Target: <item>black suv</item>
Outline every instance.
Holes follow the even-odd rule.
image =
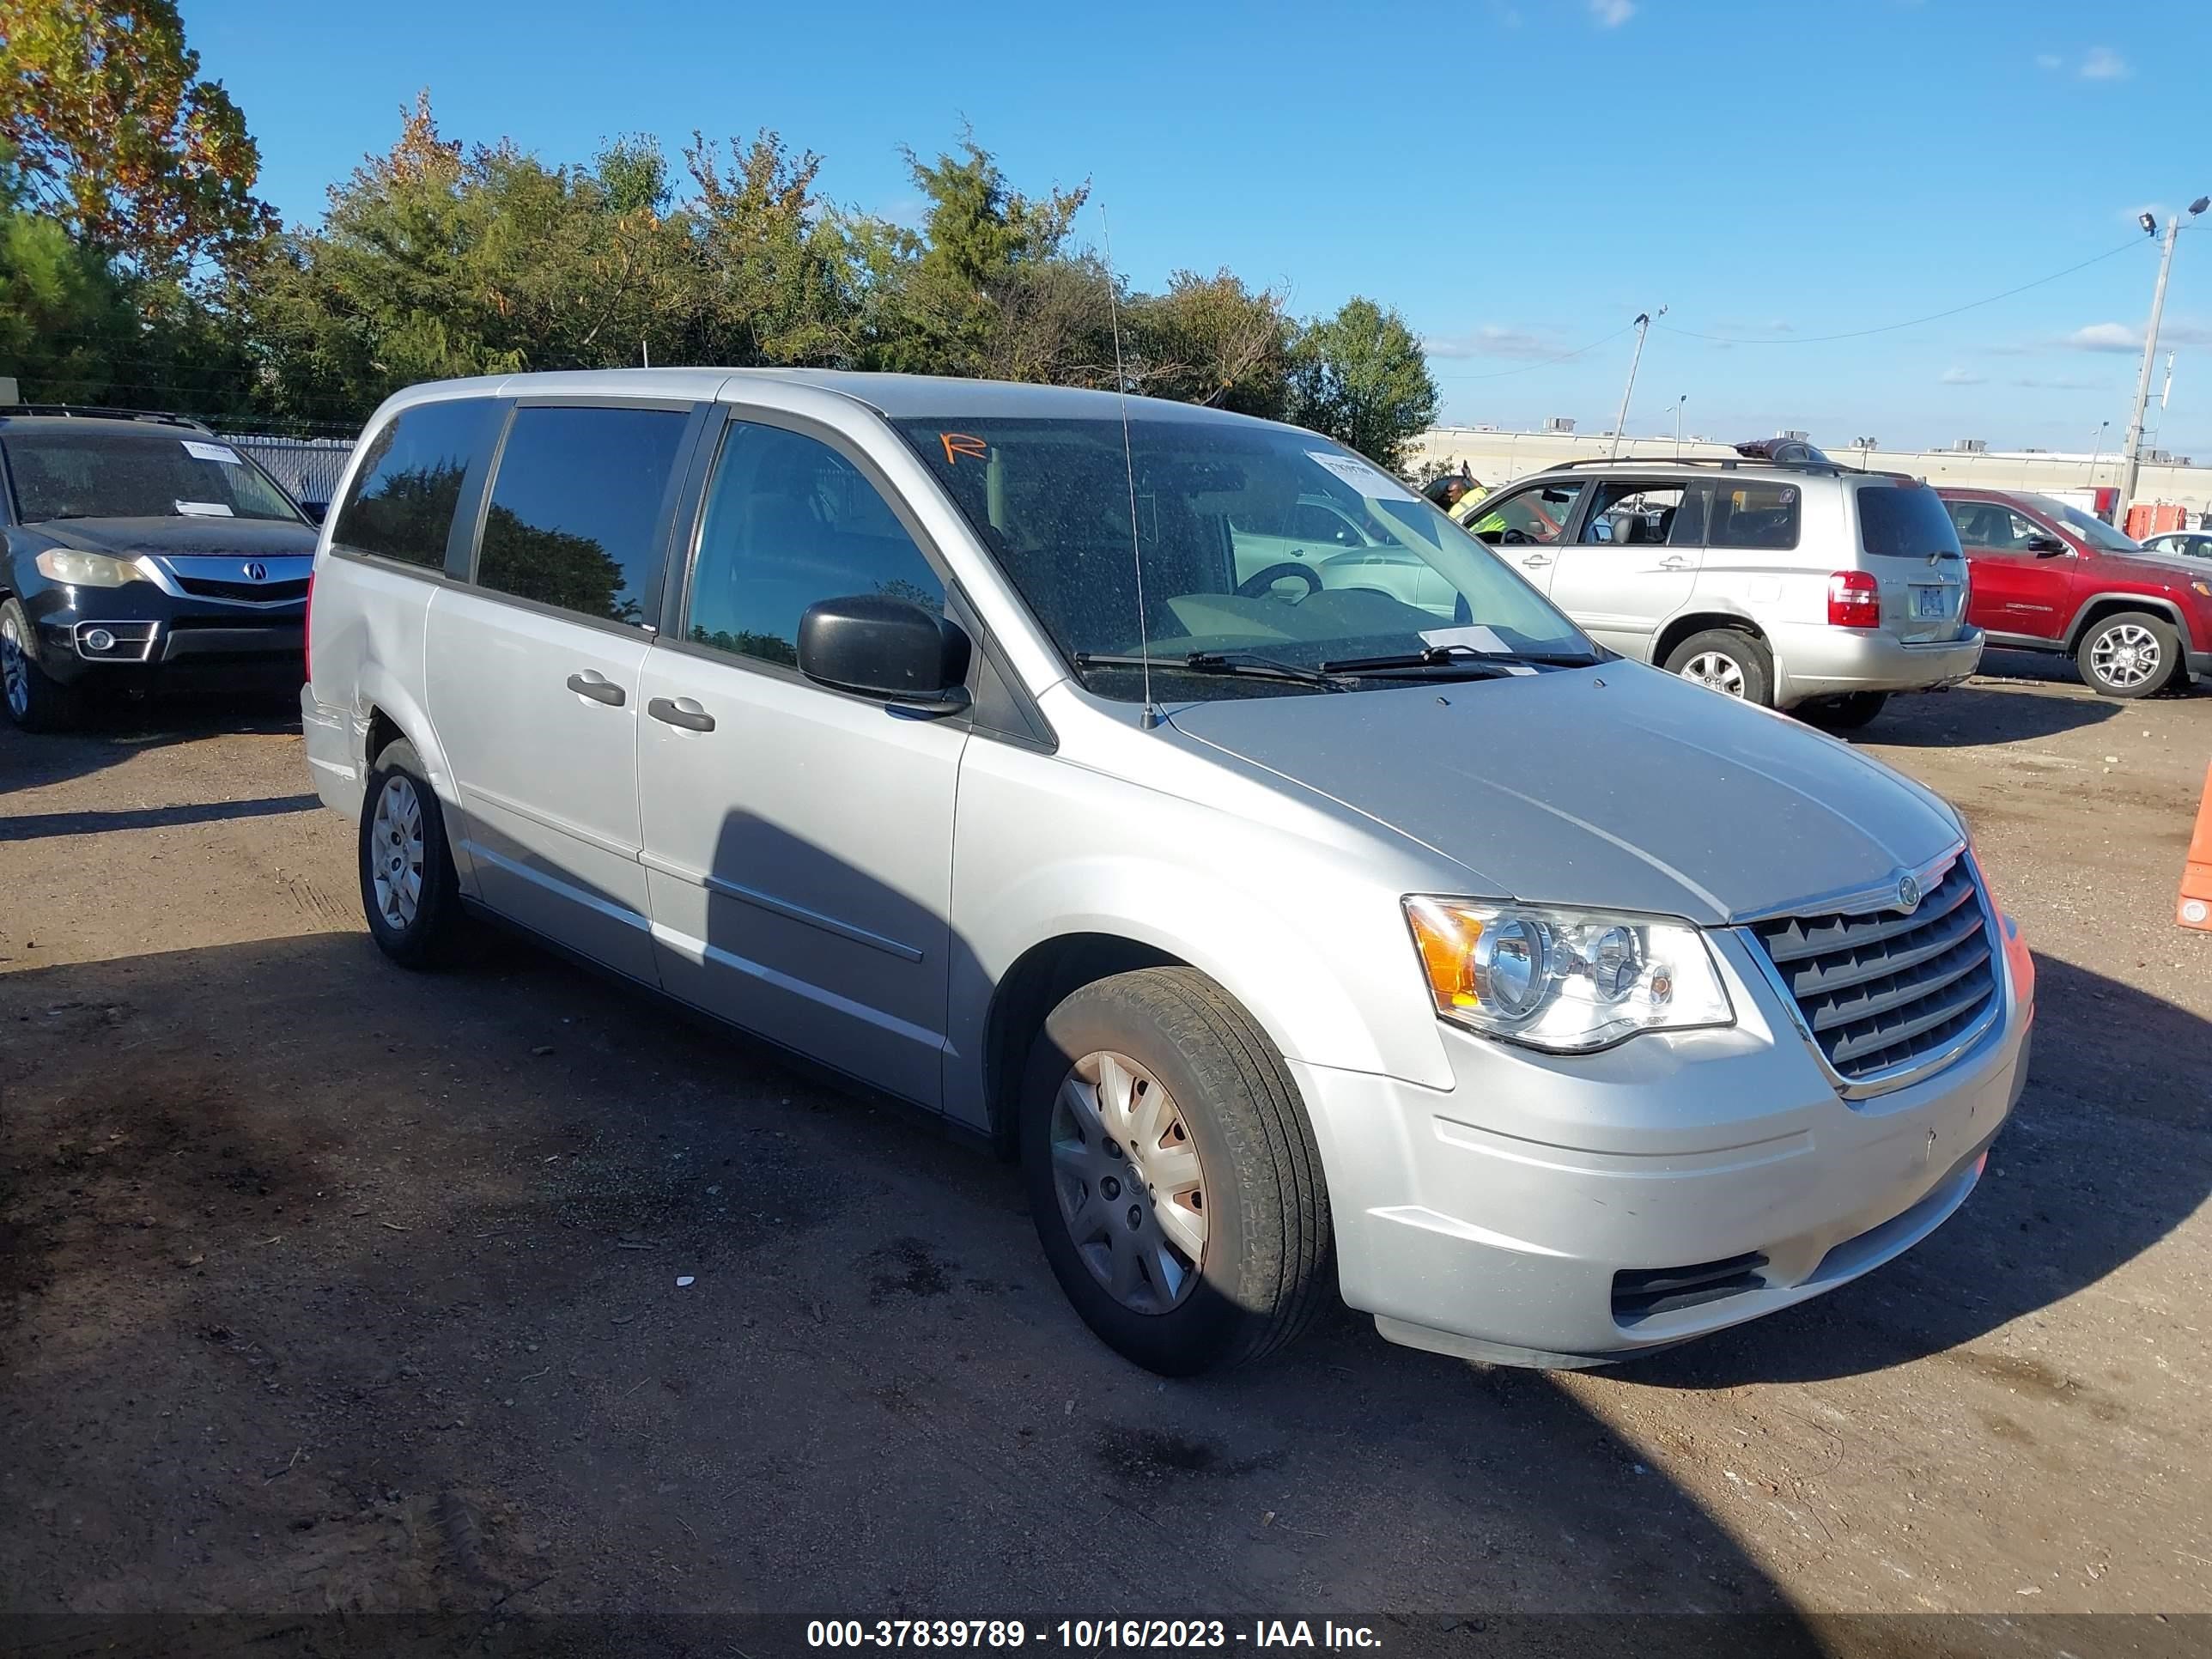
[[[283,490],[250,459],[194,421],[137,411],[0,404],[0,702],[15,724],[32,731],[64,728],[76,717],[88,694],[162,688],[273,689],[302,683],[306,599],[318,532]]]

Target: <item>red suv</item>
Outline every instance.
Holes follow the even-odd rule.
[[[1956,527],[1971,572],[1967,620],[1985,629],[1990,647],[2067,653],[2075,656],[2085,683],[2103,695],[2123,698],[2147,696],[2169,685],[2185,688],[2198,674],[2212,674],[2212,576],[2149,555],[2139,544],[2077,507],[2041,495],[1962,486],[1937,489]]]

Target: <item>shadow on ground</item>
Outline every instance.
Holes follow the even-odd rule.
[[[79,728],[60,733],[26,733],[0,720],[0,794],[7,790],[48,786],[99,773],[147,750],[234,732],[277,734],[299,731],[298,693],[278,694],[131,700],[94,704]]]

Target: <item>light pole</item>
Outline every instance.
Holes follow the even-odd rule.
[[[1680,394],[1674,410],[1676,423],[1674,459],[1680,460],[1682,438],[1683,408],[1686,402],[1686,394]]]
[[[2178,235],[2184,221],[2178,214],[2166,228],[2131,416],[2124,444],[2124,467],[2113,524],[2124,532],[2138,478],[2142,428],[2166,292]],[[2188,218],[2194,219],[2212,206],[2212,198],[2199,196],[2187,209]],[[2155,216],[2145,211],[2138,219],[2146,234],[2157,234]]]
[[[1662,304],[1656,313],[1638,314],[1634,325],[1639,332],[1620,411],[1617,416],[1610,455],[1617,458],[1642,351],[1650,325],[1656,317],[1666,315],[1668,307]]]
[[[2101,453],[2102,439],[2110,424],[2109,418],[2100,422],[2093,434],[2093,446],[2087,471],[2087,480],[2090,486],[2094,488],[2094,471]]]

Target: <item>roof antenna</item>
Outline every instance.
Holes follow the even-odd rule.
[[[1152,730],[1161,723],[1162,716],[1152,696],[1151,668],[1132,448],[1127,404],[1127,382],[1119,326],[1118,298],[1110,240],[1110,226],[1103,202],[1099,209],[1107,265],[1107,279],[1127,489],[1133,562],[1135,574],[1137,617],[1141,665],[1143,707],[1139,720],[1140,729]]]

